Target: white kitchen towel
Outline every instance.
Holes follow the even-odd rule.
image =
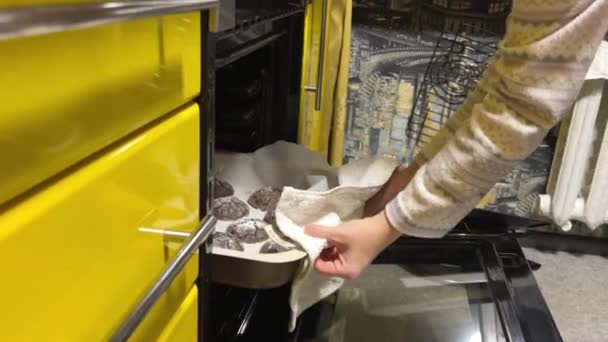
[[[598,48],[595,55],[593,60],[586,75],[585,80],[602,79],[608,79],[608,41],[603,41]]]
[[[345,221],[361,218],[365,202],[387,181],[398,164],[395,160],[383,158],[370,158],[350,162],[338,170],[338,186],[330,189],[327,181],[320,180],[307,190],[285,187],[276,209],[276,219],[278,228],[286,236],[295,242],[307,253],[307,257],[303,261],[293,282],[289,301],[291,310],[290,331],[295,329],[297,318],[302,312],[324,298],[338,290],[344,282],[341,278],[324,276],[314,269],[314,262],[324,248],[328,246],[326,240],[309,236],[304,233],[304,227],[313,224],[318,224],[328,226],[336,226]],[[310,174],[309,179],[314,176]]]

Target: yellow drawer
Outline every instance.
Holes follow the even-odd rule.
[[[194,104],[169,116],[99,156],[0,213],[0,267],[2,274],[0,285],[0,302],[3,308],[0,312],[0,341],[98,341],[107,340],[159,274],[176,250],[166,247],[160,234],[142,232],[140,227],[192,231],[198,223],[199,145],[199,108]],[[196,258],[175,282],[137,332],[135,340],[150,341],[159,334],[191,288],[198,271]]]
[[[133,131],[188,102],[200,92],[200,17],[198,12],[117,23],[86,29],[0,42],[0,158],[3,162],[0,171],[0,205],[15,196]],[[12,1],[5,3],[0,0],[0,7],[10,5]]]
[[[161,342],[197,342],[198,308],[197,304],[198,298],[198,290],[196,286],[194,286],[169,323],[156,341]]]

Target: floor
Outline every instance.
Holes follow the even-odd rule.
[[[608,340],[608,258],[585,255],[578,255],[562,252],[548,252],[527,248],[523,251],[529,259],[542,265],[540,269],[534,272],[535,277],[547,302],[562,336],[565,342],[603,342]]]

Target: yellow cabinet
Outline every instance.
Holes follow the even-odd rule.
[[[0,327],[0,341],[106,341],[162,270],[179,246],[167,244],[162,235],[142,231],[142,228],[169,229],[191,231],[197,227],[199,202],[199,111],[197,105],[192,104],[163,118],[98,155],[0,212],[0,266],[3,276],[0,285]],[[133,340],[151,341],[156,339],[191,289],[197,275],[198,265],[196,256],[153,309],[135,333]],[[115,117],[110,114],[106,120],[112,121]]]
[[[311,4],[307,6],[305,14],[304,41],[302,63],[300,107],[298,134],[298,143],[302,144],[313,150],[324,154],[333,166],[339,167],[342,163],[346,114],[346,106],[350,53],[352,0],[313,0]]]
[[[157,342],[197,342],[198,310],[198,290],[196,286],[194,286],[169,323],[158,338]]]
[[[186,103],[200,93],[200,13],[190,13],[114,23],[91,28],[4,41],[0,41],[0,142],[0,205],[121,138]],[[0,1],[0,7],[14,5],[17,1]]]

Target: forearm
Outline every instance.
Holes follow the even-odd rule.
[[[468,213],[499,179],[503,177],[538,146],[550,128],[555,125],[570,108],[578,93],[594,53],[608,27],[608,0],[589,1],[570,2],[557,6],[544,8],[536,7],[530,8],[527,1],[515,1],[512,15],[509,20],[507,33],[494,60],[490,64],[480,94],[484,95],[480,103],[473,104],[470,117],[466,117],[454,134],[447,134],[445,141],[432,159],[423,165],[406,188],[385,208],[390,223],[401,232],[410,235],[424,237],[441,237]]]

